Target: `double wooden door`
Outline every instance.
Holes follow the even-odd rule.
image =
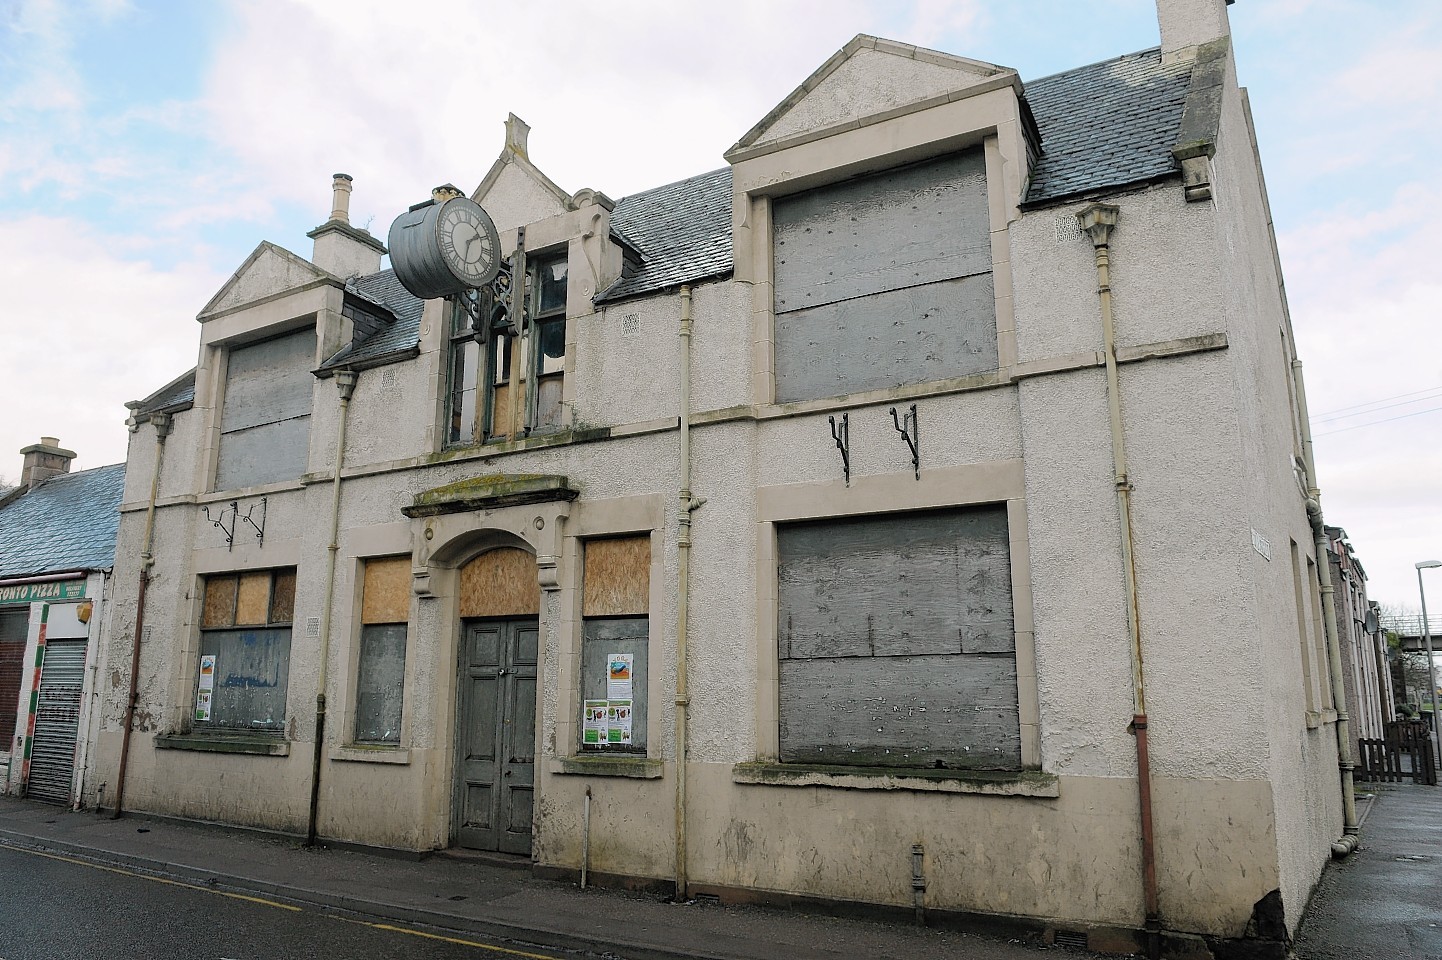
[[[456,845],[471,849],[529,854],[531,849],[534,782],[536,691],[538,652],[538,619],[463,620],[458,707],[456,794]]]

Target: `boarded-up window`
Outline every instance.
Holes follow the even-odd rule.
[[[582,655],[581,660],[581,711],[580,746],[584,750],[645,754],[646,744],[649,629],[650,535],[587,541],[584,546]]]
[[[983,150],[975,149],[783,198],[773,202],[773,237],[776,399],[781,402],[833,396],[974,374],[996,369],[998,362],[987,189]]]
[[[27,641],[29,605],[0,609],[0,750],[11,750],[19,704],[19,694],[23,673],[23,659]]]
[[[202,607],[201,638],[194,718],[196,730],[279,732],[284,730],[295,577],[294,568],[211,575],[205,579]]]
[[[1017,769],[1021,762],[1008,531],[1005,506],[996,506],[790,524],[778,528],[779,743],[781,761],[831,764],[994,769]]]
[[[230,350],[220,424],[221,432],[215,488],[223,490],[298,478],[306,471],[314,378],[311,374],[316,346],[314,328],[308,328],[279,337]]]
[[[359,659],[358,666],[354,739],[358,742],[399,744],[404,700],[404,680],[411,573],[410,556],[367,560],[364,569]]]

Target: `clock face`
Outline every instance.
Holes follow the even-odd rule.
[[[463,282],[472,287],[481,287],[495,276],[499,263],[498,249],[499,243],[494,226],[483,210],[473,202],[463,197],[447,201],[438,219],[438,237],[441,253],[449,269]]]

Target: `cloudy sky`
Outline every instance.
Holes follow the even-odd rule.
[[[124,402],[145,396],[195,364],[198,311],[262,238],[308,256],[306,231],[326,219],[333,171],[355,176],[351,220],[383,236],[393,216],[443,181],[474,188],[500,149],[507,111],[531,123],[530,154],[565,190],[593,187],[616,197],[724,165],[721,154],[836,49],[861,31],[1013,67],[1029,79],[1151,46],[1158,40],[1153,0],[728,0],[625,0],[511,3],[452,0],[214,0],[0,0],[0,405],[0,478],[18,478],[19,448],[50,434],[79,453],[76,469],[121,461],[125,455]],[[1425,0],[1241,0],[1230,8],[1241,80],[1251,92],[1294,318],[1306,371],[1327,518],[1349,530],[1379,600],[1415,605],[1414,561],[1442,557],[1442,241],[1442,176],[1442,4]]]

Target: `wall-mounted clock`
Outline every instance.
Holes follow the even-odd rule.
[[[501,264],[498,233],[484,209],[463,195],[438,202],[432,200],[413,207],[393,222],[388,237],[392,265],[399,279],[409,292],[421,299],[433,299],[484,286],[494,278]]]

